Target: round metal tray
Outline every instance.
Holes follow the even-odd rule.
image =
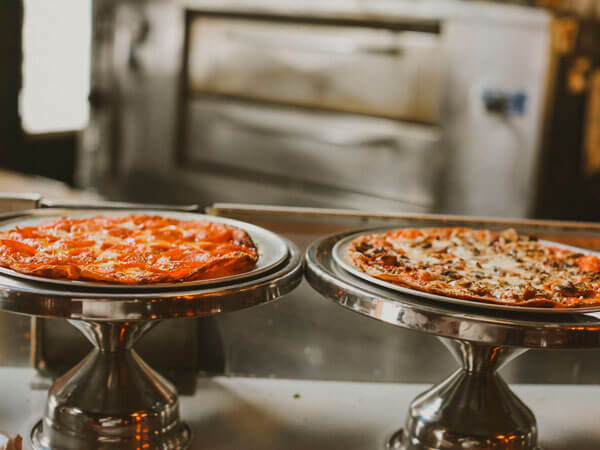
[[[307,251],[305,261],[305,276],[312,286],[322,294],[347,308],[378,320],[402,327],[455,339],[461,339],[494,345],[505,345],[532,348],[594,348],[600,346],[600,313],[583,313],[569,310],[567,314],[554,314],[542,308],[534,314],[519,311],[508,311],[442,302],[385,288],[352,275],[337,263],[333,257],[333,247],[342,240],[354,232],[324,238],[312,244]]]
[[[332,250],[332,255],[335,262],[345,270],[354,276],[388,289],[402,293],[427,299],[453,304],[486,309],[521,312],[528,313],[563,314],[600,312],[600,305],[571,308],[550,308],[508,305],[482,301],[470,300],[455,298],[426,292],[392,283],[372,276],[362,271],[354,265],[352,261],[347,257],[348,248],[354,239],[367,233],[365,231],[358,233],[354,233],[336,242]],[[541,240],[540,242],[551,245],[555,247],[563,248],[586,254],[598,254],[595,252],[559,243]],[[380,229],[369,230],[368,234],[375,233],[384,233],[395,228]]]
[[[24,280],[0,275],[0,309],[17,313],[48,317],[58,317],[79,320],[153,320],[184,317],[198,317],[233,311],[273,300],[293,289],[300,281],[302,274],[299,252],[291,243],[287,243],[290,249],[289,254],[281,264],[267,272],[226,284],[196,287],[133,292],[129,290],[104,290],[84,288],[79,286],[68,289],[62,286]]]
[[[277,235],[263,228],[231,219],[194,213],[179,212],[160,210],[134,210],[130,211],[116,210],[75,210],[42,209],[28,211],[17,217],[13,217],[0,223],[0,231],[8,230],[17,226],[34,226],[44,222],[63,217],[122,216],[129,215],[158,215],[169,218],[180,220],[207,221],[229,225],[246,230],[258,249],[259,258],[255,267],[247,272],[224,277],[200,280],[169,283],[155,283],[143,285],[139,285],[59,279],[55,279],[20,273],[8,268],[0,267],[0,273],[24,280],[28,280],[74,288],[94,288],[99,289],[128,290],[184,289],[233,282],[253,277],[271,270],[283,262],[288,255],[288,248],[285,242]]]

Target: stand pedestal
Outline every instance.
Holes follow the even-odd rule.
[[[93,322],[70,320],[72,324],[76,327],[92,342],[95,347],[88,356],[56,381],[49,391],[44,417],[32,430],[32,444],[35,449],[63,449],[68,450],[101,449],[185,449],[190,443],[190,429],[180,421],[178,397],[174,387],[145,363],[132,348],[133,344],[159,321],[121,322]]]
[[[443,338],[440,339],[461,364],[461,368],[443,381],[417,397],[410,405],[404,430],[394,434],[388,444],[388,449],[415,450],[470,449],[501,450],[534,450],[537,445],[537,429],[535,417],[529,409],[510,389],[497,372],[503,365],[526,351],[525,349],[486,345]]]

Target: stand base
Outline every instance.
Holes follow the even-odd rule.
[[[132,348],[133,343],[157,322],[92,322],[70,321],[96,346],[86,358],[54,382],[49,391],[44,416],[31,431],[31,446],[37,450],[131,450],[135,449],[176,450],[188,448],[191,438],[190,428],[180,420],[178,396],[174,387],[146,364]]]
[[[462,368],[443,381],[417,397],[410,405],[404,429],[395,433],[386,445],[389,450],[452,450],[467,449],[490,450],[537,450],[537,427],[534,415],[527,407],[511,390],[498,374],[496,369],[525,351],[517,349],[484,345],[461,341],[441,339],[461,363]]]
[[[191,432],[187,424],[182,423],[179,428],[168,433],[168,435],[160,436],[155,439],[141,443],[140,441],[128,442],[121,441],[96,443],[92,448],[101,450],[132,449],[149,448],[147,449],[174,450],[185,449],[189,447],[191,438]],[[39,420],[32,428],[30,433],[31,445],[34,450],[50,450],[63,447],[55,447],[50,444],[44,434],[43,425],[43,420]],[[72,440],[71,445],[81,445],[81,441],[72,438],[68,436],[64,436],[60,441],[65,442]],[[149,445],[146,447],[141,447],[145,444]]]
[[[408,450],[408,448],[404,446],[403,441],[404,443],[404,430],[400,429],[392,435],[386,444],[385,449],[388,450]],[[532,450],[544,450],[543,448],[538,446]]]

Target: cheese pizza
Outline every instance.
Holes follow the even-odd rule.
[[[141,215],[101,216],[82,218],[62,218],[32,226],[17,227],[0,233],[0,266],[25,274],[58,279],[81,280],[126,284],[140,284],[202,280],[228,276],[246,272],[255,267],[258,259],[257,249],[249,236],[244,230],[223,224],[204,221],[180,220],[159,216]]]
[[[597,256],[538,241],[537,237],[520,235],[513,229],[496,232],[455,227],[451,228],[400,229],[378,234],[363,235],[353,240],[348,248],[348,256],[356,267],[369,275],[391,283],[426,292],[455,298],[510,305],[559,308],[591,306],[600,304],[600,260]]]

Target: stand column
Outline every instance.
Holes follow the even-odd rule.
[[[482,450],[534,450],[537,445],[537,427],[535,417],[528,407],[513,393],[497,372],[503,365],[526,351],[525,349],[486,345],[443,338],[439,338],[461,364],[461,368],[449,377],[417,397],[410,405],[405,429],[394,434],[388,443],[388,449],[415,450],[475,449]]]
[[[85,359],[55,381],[49,391],[44,417],[32,430],[32,444],[35,449],[85,450],[90,449],[139,449],[146,448],[166,450],[187,448],[190,440],[190,430],[179,418],[179,407],[177,393],[172,385],[148,366],[132,348],[136,340],[155,325],[158,321],[136,322],[91,322],[69,321],[86,336],[95,347]]]

